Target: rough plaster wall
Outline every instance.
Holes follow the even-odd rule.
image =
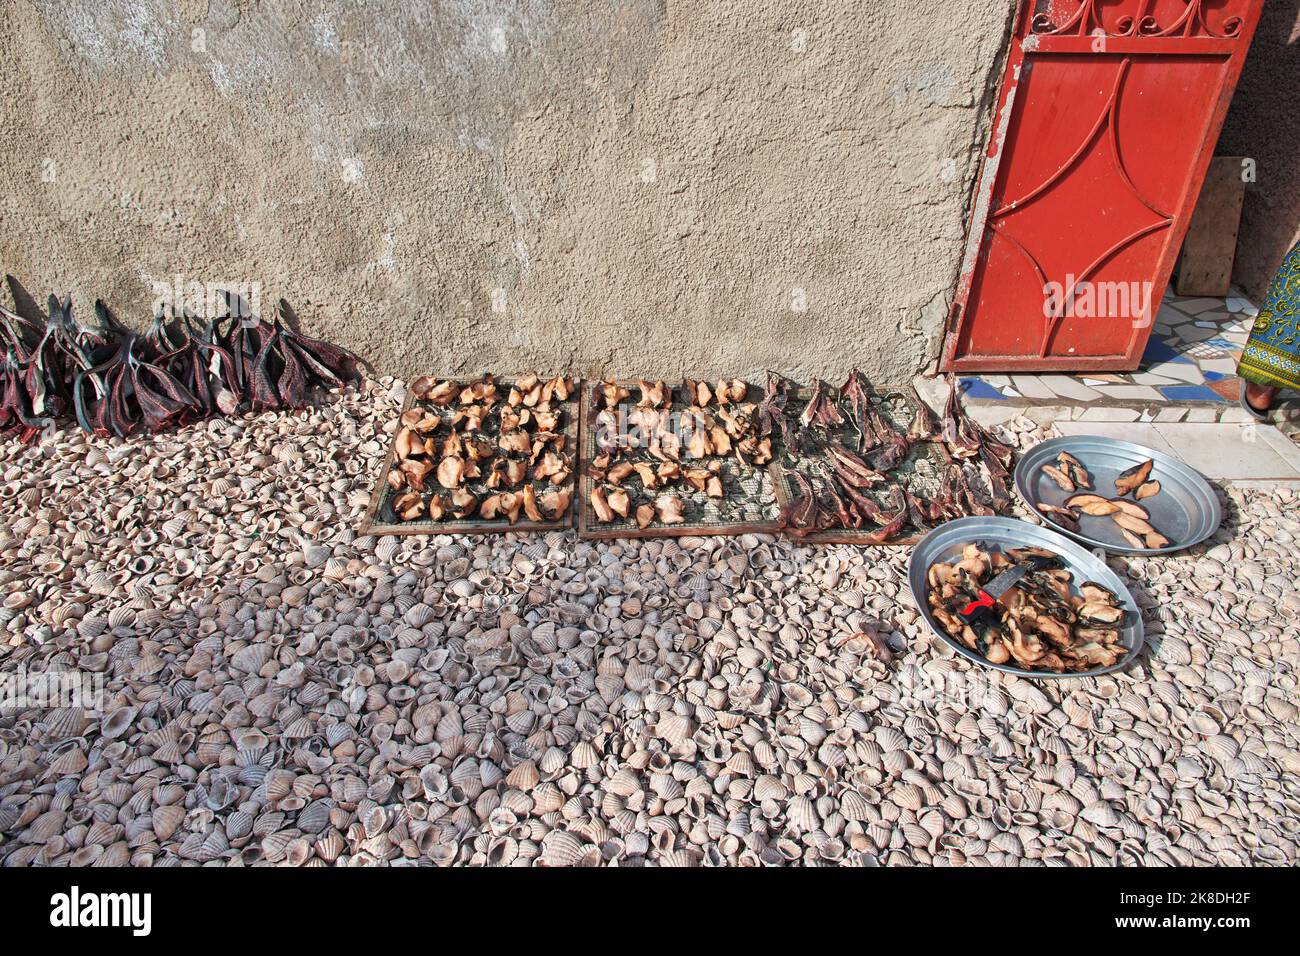
[[[586,2],[463,0],[434,4],[228,0],[0,0],[0,170],[5,178],[0,264],[41,301],[50,289],[73,293],[80,308],[99,295],[140,324],[155,297],[152,282],[260,283],[263,311],[285,296],[306,327],[361,351],[383,372],[566,369],[585,375],[756,373],[766,368],[833,377],[857,362],[878,380],[901,380],[933,357],[959,261],[964,215],[1013,0],[761,0]]]
[[[1216,150],[1219,155],[1243,155],[1256,159],[1256,181],[1246,187],[1233,279],[1254,299],[1262,300],[1283,257],[1300,238],[1300,105],[1296,102],[1300,84],[1300,0],[1267,0]]]

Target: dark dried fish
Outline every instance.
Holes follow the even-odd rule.
[[[945,512],[942,504],[922,496],[915,495],[908,487],[904,491],[906,502],[908,506],[909,520],[917,530],[925,531],[944,520]]]
[[[775,372],[769,371],[763,400],[754,413],[754,422],[759,438],[770,436],[774,428],[779,429],[782,441],[786,448],[796,448],[797,432],[786,413],[787,406],[794,383]]]
[[[806,430],[815,427],[828,429],[844,424],[844,419],[838,408],[836,401],[829,386],[819,378],[814,381],[812,394],[800,416],[800,424]]]
[[[778,528],[788,530],[797,537],[815,530],[819,514],[819,510],[815,490],[807,477],[800,472],[794,471],[791,475],[798,488],[798,494],[789,501],[781,510],[777,524]]]
[[[891,502],[892,516],[887,518],[884,524],[878,531],[864,536],[858,540],[864,544],[884,544],[897,537],[907,522],[909,512],[907,503],[901,489],[895,487]]]
[[[906,460],[910,450],[910,442],[906,436],[893,427],[891,423],[873,407],[868,412],[869,426],[881,446],[867,454],[867,464],[879,472],[890,472]]]
[[[851,485],[836,476],[834,480],[838,492],[852,505],[853,511],[865,521],[869,521],[878,525],[885,523],[882,510],[876,502]],[[854,527],[861,527],[860,523]]]
[[[909,428],[907,436],[910,441],[915,442],[932,441],[939,437],[940,429],[939,424],[930,408],[917,392],[913,389],[917,409]]]
[[[858,436],[857,449],[860,454],[874,445],[874,436],[870,435],[867,417],[872,405],[870,395],[870,386],[855,367],[850,373],[839,393],[840,400],[846,403],[849,423]]]
[[[969,438],[962,426],[964,418],[958,402],[958,389],[955,377],[950,374],[947,379],[949,387],[949,395],[946,402],[941,423],[941,436],[953,455],[960,457],[972,457],[979,452],[979,443]]]
[[[1125,495],[1137,489],[1147,482],[1153,467],[1153,462],[1150,458],[1141,463],[1127,469],[1119,474],[1114,483],[1117,495]]]
[[[825,446],[829,463],[841,479],[857,488],[866,488],[885,481],[887,476],[872,468],[838,442],[830,441]]]

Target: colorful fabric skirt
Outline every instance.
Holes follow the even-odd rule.
[[[1239,363],[1238,372],[1240,377],[1255,384],[1300,390],[1300,244],[1296,244],[1288,254],[1270,286],[1267,297],[1259,312]]]

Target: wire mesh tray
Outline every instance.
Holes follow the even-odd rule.
[[[377,535],[452,534],[486,534],[512,532],[536,532],[567,529],[573,526],[575,503],[572,496],[568,507],[563,515],[553,520],[537,522],[522,516],[513,524],[506,518],[483,519],[472,516],[460,519],[450,517],[436,521],[427,518],[409,521],[399,520],[392,510],[392,502],[397,493],[388,484],[387,477],[396,459],[396,441],[400,428],[395,431],[383,465],[379,473],[361,528],[361,533]],[[553,403],[563,412],[564,452],[571,460],[570,475],[561,486],[552,486],[548,480],[527,479],[539,491],[552,487],[575,487],[575,476],[580,465],[577,456],[579,427],[577,394],[582,384],[575,381],[573,392],[567,400]],[[477,480],[465,483],[481,502],[487,492]],[[506,393],[516,377],[495,376],[500,388]],[[440,379],[453,381],[463,388],[482,377]],[[417,403],[409,389],[402,413]],[[484,421],[499,424],[496,406]],[[484,433],[495,437],[496,432],[485,428]],[[504,394],[498,401],[498,405],[505,401]]]
[[[906,459],[888,474],[889,480],[863,493],[885,508],[891,488],[904,486],[898,479],[905,479],[915,494],[930,496],[938,490],[947,464],[941,442],[914,442]],[[782,446],[771,467],[779,508],[784,508],[798,495],[791,472],[819,468],[826,465],[825,455],[802,455],[791,452]],[[873,386],[872,403],[896,429],[906,434],[917,409],[916,401],[903,386]],[[796,536],[799,541],[814,544],[870,544],[869,537],[879,529],[869,524],[860,529],[838,528]],[[930,529],[917,530],[909,525],[902,534],[881,546],[910,546],[920,541]],[[834,429],[833,436],[852,451],[857,436],[851,426],[846,424]],[[811,396],[812,388],[804,386],[792,392],[801,407]],[[797,407],[790,412],[797,414]]]
[[[596,416],[598,412],[593,397],[599,382],[584,382],[580,390],[581,408],[579,493],[577,505],[579,536],[588,539],[638,538],[710,535],[736,535],[748,533],[774,533],[778,509],[770,468],[743,466],[734,456],[709,456],[720,459],[724,496],[720,502],[690,488],[681,480],[659,493],[670,493],[682,498],[685,523],[666,525],[657,523],[642,529],[632,517],[605,523],[599,522],[590,501],[595,482],[587,472],[589,464],[598,457]],[[621,486],[639,494],[642,500],[652,500],[655,494],[643,488],[640,477],[631,476]],[[633,395],[618,406],[625,412],[634,407],[638,382],[627,380],[614,383],[632,390]],[[681,385],[671,389],[674,409],[688,407],[690,403],[682,400]],[[748,401],[755,401],[762,391],[750,383]],[[659,463],[658,459],[643,451],[635,460]],[[702,462],[710,459],[689,459]]]

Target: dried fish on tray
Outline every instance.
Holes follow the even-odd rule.
[[[421,377],[411,384],[395,436],[372,498],[363,530],[369,534],[483,533],[550,530],[570,527],[578,426],[576,388],[570,378],[527,375],[510,382],[487,375],[470,380]]]
[[[910,553],[907,576],[911,596],[925,623],[959,655],[985,666],[1026,677],[1047,678],[1102,674],[1127,667],[1143,647],[1144,631],[1141,612],[1123,580],[1097,555],[1046,527],[1012,518],[971,517],[947,522],[927,535]]]
[[[778,508],[767,468],[773,456],[773,440],[760,429],[754,387],[736,378],[715,383],[687,380],[674,387],[660,381],[608,381],[587,384],[582,396],[582,455],[580,533],[585,538],[608,538],[773,532]]]
[[[1074,435],[1043,442],[1025,452],[1015,472],[1015,487],[1027,504],[1047,522],[1089,546],[1127,554],[1158,554],[1190,547],[1216,531],[1223,513],[1216,493],[1202,476],[1179,460],[1143,446],[1100,436]]]
[[[1128,614],[1120,596],[1096,581],[1078,581],[1054,551],[1036,547],[1000,549],[972,541],[950,562],[936,561],[926,569],[927,604],[936,622],[948,635],[994,664],[1010,664],[1030,671],[1079,672],[1112,667],[1129,653],[1120,636]],[[1001,574],[1024,564],[1025,572],[1009,589],[992,599],[983,589]]]
[[[855,370],[839,389],[818,381],[804,389],[770,372],[764,407],[782,438],[774,474],[783,531],[811,543],[883,544],[912,545],[934,526],[947,520],[973,515],[992,516],[1009,512],[1012,451],[962,412],[953,380],[949,378],[950,394],[943,416],[938,419],[911,389],[872,386]]]

